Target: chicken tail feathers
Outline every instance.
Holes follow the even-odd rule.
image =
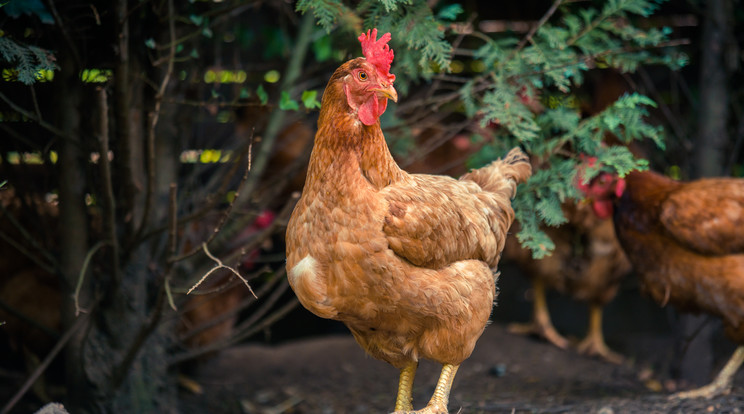
[[[515,147],[503,158],[495,161],[481,168],[472,171],[462,176],[460,179],[473,181],[486,191],[490,192],[499,193],[505,192],[509,198],[513,198],[516,194],[516,188],[518,184],[526,181],[532,175],[532,168],[528,156],[519,148]]]

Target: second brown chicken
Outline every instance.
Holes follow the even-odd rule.
[[[539,260],[533,259],[530,251],[520,246],[516,237],[508,237],[503,261],[516,263],[531,283],[533,304],[531,320],[525,324],[513,323],[508,328],[512,333],[535,335],[565,350],[571,343],[554,328],[547,305],[546,290],[553,289],[574,299],[589,304],[589,319],[586,337],[577,344],[578,351],[585,355],[598,357],[614,363],[620,363],[623,359],[621,355],[611,350],[605,343],[602,327],[603,308],[616,296],[621,279],[630,271],[631,267],[616,237],[611,218],[599,218],[587,203],[565,202],[562,209],[569,222],[559,227],[550,227],[543,229],[556,245],[552,255]],[[519,228],[512,228],[511,233],[516,234]]]

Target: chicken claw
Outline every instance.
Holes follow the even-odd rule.
[[[411,403],[411,389],[417,364],[413,363],[401,369],[401,376],[398,395],[398,399],[396,402],[396,410],[393,414],[448,414],[447,406],[449,401],[449,396],[454,378],[460,365],[444,364],[442,370],[441,374],[433,395],[427,406],[420,410],[410,411]],[[410,374],[410,382],[407,380]],[[407,386],[409,388],[403,389]]]
[[[737,371],[744,361],[744,345],[739,345],[732,356],[718,375],[710,384],[697,389],[682,392],[671,395],[669,398],[674,399],[711,398],[728,393],[731,388],[733,378]]]
[[[521,324],[515,323],[508,326],[509,332],[522,335],[535,335],[546,340],[561,349],[567,349],[569,345],[569,341],[558,333],[552,324],[546,301],[546,296],[544,282],[539,279],[534,279],[532,283],[533,295],[533,308],[532,321],[525,324]]]
[[[624,360],[623,356],[614,352],[606,345],[602,331],[602,307],[593,303],[590,307],[589,331],[584,339],[577,345],[577,349],[580,354],[588,356],[597,356],[608,362],[616,364],[621,364]]]

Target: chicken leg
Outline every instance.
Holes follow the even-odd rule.
[[[413,379],[417,365],[416,363],[411,363],[402,369],[400,378],[398,395],[396,403],[396,410],[393,414],[448,414],[447,406],[449,401],[449,396],[455,375],[460,365],[444,364],[436,387],[433,395],[426,407],[420,410],[412,411],[411,399]]]
[[[602,307],[597,304],[590,304],[589,311],[589,322],[587,335],[577,346],[577,351],[583,355],[592,356],[597,356],[609,362],[617,364],[621,364],[624,359],[621,355],[612,351],[605,343],[602,328]]]
[[[673,394],[669,399],[681,399],[702,398],[700,397],[711,398],[729,392],[732,384],[733,378],[737,371],[744,361],[744,345],[740,345],[734,352],[732,356],[714,380],[709,384],[700,388]]]
[[[532,280],[533,300],[533,308],[532,321],[525,324],[510,324],[508,330],[513,333],[525,335],[535,335],[544,339],[556,346],[562,349],[566,349],[570,342],[558,333],[552,324],[546,301],[546,289],[543,281],[537,277]]]
[[[417,362],[413,361],[400,370],[400,375],[399,384],[395,407],[395,413],[407,412],[413,410],[412,405],[412,391],[413,383],[418,364]]]

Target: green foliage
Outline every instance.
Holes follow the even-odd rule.
[[[268,94],[265,90],[262,84],[260,85],[259,85],[256,91],[256,93],[260,101],[261,105],[266,105],[268,101]]]
[[[18,81],[28,85],[33,83],[43,78],[43,72],[58,69],[50,52],[44,49],[34,46],[20,44],[7,37],[0,37],[0,54],[3,60],[13,65],[14,74]]]
[[[312,43],[312,49],[315,56],[315,60],[319,62],[323,62],[331,58],[334,52],[330,36],[326,35],[321,37]]]
[[[337,22],[337,17],[343,14],[350,13],[350,10],[339,0],[299,0],[295,9],[304,14],[311,10],[319,25],[327,31],[325,32],[329,32],[333,29]]]
[[[670,28],[642,28],[634,24],[635,19],[652,15],[662,0],[610,0],[597,3],[566,2],[528,35],[516,35],[511,32],[490,35],[474,32],[457,33],[459,39],[469,39],[458,44],[458,55],[471,57],[485,69],[460,78],[461,82],[452,84],[440,95],[447,106],[437,106],[437,110],[458,111],[480,125],[487,137],[474,138],[485,143],[468,162],[469,167],[479,167],[504,154],[513,146],[520,145],[540,163],[532,178],[520,187],[514,205],[521,227],[519,239],[523,245],[532,249],[536,258],[550,253],[554,246],[542,230],[543,226],[556,226],[565,222],[561,204],[581,197],[576,187],[576,172],[581,162],[580,154],[598,157],[602,169],[622,175],[636,169],[648,167],[646,161],[635,159],[626,147],[609,145],[605,140],[612,135],[624,144],[637,140],[650,139],[660,147],[664,146],[663,128],[648,122],[648,108],[656,105],[651,99],[636,93],[625,95],[599,113],[582,115],[575,101],[576,89],[582,86],[589,70],[612,69],[623,73],[635,71],[640,65],[661,64],[675,70],[687,63],[686,56],[664,45],[669,41]],[[463,8],[457,3],[433,10],[424,2],[396,0],[363,0],[351,10],[343,7],[340,1],[318,0],[301,0],[296,8],[304,12],[312,9],[321,26],[329,30],[342,13],[355,13],[363,22],[363,30],[375,27],[381,32],[392,32],[391,45],[396,51],[392,72],[396,74],[396,87],[401,95],[405,95],[413,82],[427,82],[436,75],[449,72],[453,49],[448,40],[455,21],[462,16]],[[598,167],[585,172],[590,177],[600,171]]]
[[[299,110],[299,106],[298,102],[290,98],[289,92],[285,91],[282,91],[280,97],[279,104],[279,108],[283,110],[292,110],[294,111]]]
[[[303,91],[301,99],[305,108],[310,110],[314,109],[318,109],[321,107],[321,103],[318,101],[317,96],[318,94],[316,90],[307,90]]]
[[[459,4],[450,4],[452,5],[447,5],[441,8],[437,13],[437,18],[442,20],[446,20],[453,21],[457,19],[457,16],[464,12],[463,7]]]
[[[562,19],[555,23],[551,20],[539,27],[530,41],[520,43],[520,39],[507,35],[500,38],[486,40],[474,55],[483,61],[488,69],[486,73],[465,83],[460,90],[465,113],[478,119],[481,125],[498,124],[494,139],[501,141],[500,146],[488,145],[474,159],[471,165],[476,166],[505,153],[511,145],[521,145],[534,157],[541,160],[541,168],[518,192],[514,205],[522,228],[519,238],[523,245],[532,249],[534,256],[539,258],[550,252],[552,245],[540,229],[542,225],[556,226],[564,221],[560,204],[569,199],[582,198],[575,189],[574,173],[580,163],[578,154],[597,156],[604,169],[624,175],[633,170],[647,167],[645,160],[636,160],[627,148],[622,146],[609,146],[604,141],[607,136],[615,136],[624,143],[649,138],[663,149],[663,128],[647,123],[647,107],[656,105],[650,98],[637,94],[624,95],[605,110],[582,119],[577,109],[562,105],[550,105],[547,98],[569,94],[584,83],[584,74],[591,68],[612,68],[622,72],[633,71],[641,64],[665,64],[674,69],[686,63],[686,56],[650,50],[667,41],[668,29],[639,29],[631,24],[631,13],[647,17],[658,7],[658,1],[628,0],[614,0],[605,3],[601,10],[584,7],[573,11],[567,6],[562,9]],[[534,103],[539,101],[545,108],[536,111]],[[523,49],[516,49],[516,44],[524,44]]]

